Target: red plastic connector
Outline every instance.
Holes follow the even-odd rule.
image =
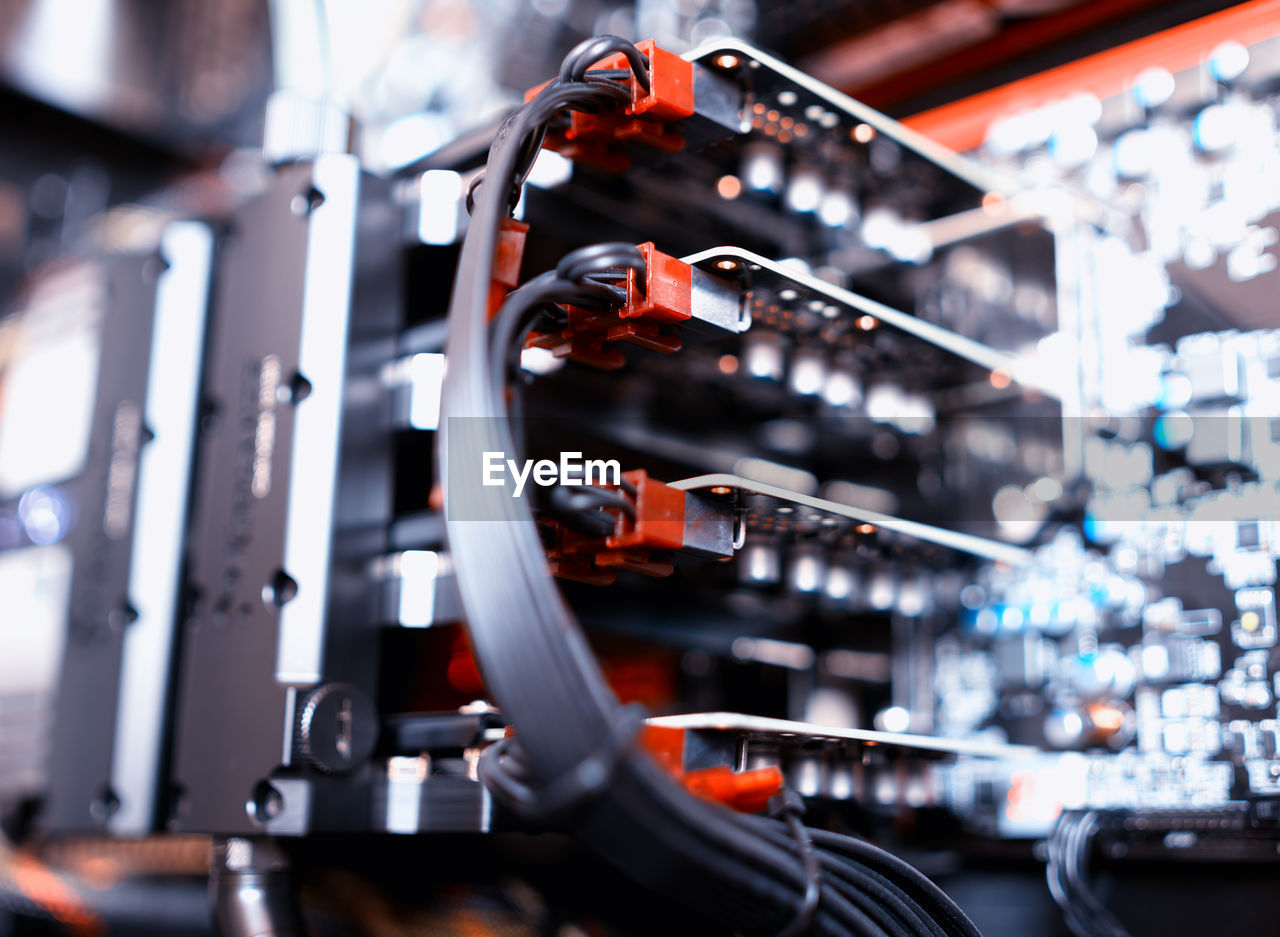
[[[607,346],[622,340],[663,354],[681,350],[681,340],[669,330],[668,326],[691,319],[692,291],[692,268],[681,261],[657,250],[651,241],[638,246],[646,260],[646,273],[643,291],[634,271],[628,271],[626,304],[618,311],[602,313],[570,307],[568,325],[558,333],[531,333],[527,345],[549,349],[559,356],[605,370],[614,370],[626,364],[621,352]]]
[[[695,112],[693,63],[657,46],[653,39],[637,44],[639,51],[647,57],[650,88],[646,93],[634,74],[630,75],[631,102],[620,110],[600,114],[572,113],[570,127],[562,133],[547,134],[544,146],[557,151],[569,158],[615,172],[625,170],[631,163],[620,145],[635,142],[669,153],[684,149],[684,135],[666,125],[691,117]],[[629,63],[623,53],[615,53],[594,64],[592,70],[629,70]],[[526,103],[544,87],[544,83],[525,93]]]
[[[685,523],[685,492],[651,478],[643,469],[624,473],[623,478],[635,486],[635,520],[620,512],[614,534],[607,539],[607,546],[612,550],[627,550],[639,548],[680,549],[684,546]]]
[[[676,54],[658,47],[654,40],[645,40],[636,45],[640,52],[647,57],[649,64],[650,91],[646,94],[633,74],[631,79],[633,102],[627,109],[628,114],[666,122],[681,120],[691,116],[695,113],[694,64]],[[611,59],[615,64],[607,67],[617,67],[616,61],[621,59],[622,67],[626,68],[625,57],[619,54]]]
[[[765,809],[770,798],[782,789],[784,778],[779,768],[771,766],[766,768],[735,772],[728,765],[687,771],[683,767],[685,730],[661,726],[646,725],[639,734],[641,743],[662,767],[676,778],[691,793],[704,799],[720,803],[740,812],[758,812]]]
[[[602,539],[586,537],[571,531],[554,521],[547,522],[555,529],[556,539],[548,554],[552,573],[557,577],[597,585],[607,585],[614,581],[616,569],[624,569],[655,577],[670,576],[674,568],[670,562],[653,558],[652,552],[683,549],[685,530],[685,492],[653,479],[643,469],[623,473],[623,477],[634,489],[634,520],[620,510],[612,534]]]
[[[668,323],[687,321],[692,315],[692,267],[676,258],[658,251],[652,241],[638,245],[647,266],[643,293],[639,288],[637,271],[628,270],[626,307],[618,314],[624,319],[642,317]]]
[[[509,292],[518,285],[521,265],[529,228],[529,224],[508,217],[502,220],[493,262],[487,312],[489,321],[494,318]]]

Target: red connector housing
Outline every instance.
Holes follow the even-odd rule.
[[[562,153],[566,157],[610,171],[623,171],[631,163],[619,144],[638,142],[665,152],[676,152],[685,146],[683,134],[666,126],[694,115],[694,65],[680,56],[658,47],[653,40],[646,40],[636,46],[648,58],[650,89],[646,93],[634,75],[630,76],[631,102],[620,110],[601,114],[572,113],[570,127],[561,134],[548,134],[544,146]],[[623,53],[615,53],[594,64],[591,70],[629,70],[629,63]],[[545,84],[526,92],[525,101],[531,100]]]
[[[623,473],[623,477],[634,489],[634,519],[619,511],[612,534],[602,539],[586,537],[551,521],[556,533],[555,543],[548,553],[552,571],[557,577],[598,585],[606,585],[614,582],[615,570],[620,568],[656,577],[669,576],[673,570],[672,563],[652,558],[652,551],[678,550],[684,546],[685,528],[685,492],[650,478],[643,469]]]
[[[735,772],[726,765],[688,771],[684,770],[685,729],[648,725],[641,730],[640,741],[644,748],[691,793],[704,799],[718,802],[738,811],[754,813],[765,809],[770,798],[781,790],[784,782],[780,769],[773,767]]]
[[[639,288],[637,271],[628,270],[626,307],[618,314],[622,318],[649,318],[660,322],[671,323],[686,321],[692,316],[692,267],[676,258],[656,250],[652,241],[638,245],[647,266],[643,293]]]
[[[640,289],[635,271],[628,271],[626,303],[620,310],[602,313],[569,306],[568,326],[557,333],[531,333],[527,345],[551,349],[556,355],[606,370],[618,369],[626,362],[620,351],[607,347],[612,342],[624,341],[662,353],[671,353],[681,349],[680,338],[665,328],[670,325],[688,320],[692,314],[692,268],[679,260],[656,250],[652,242],[638,245],[647,263],[644,290]]]
[[[529,224],[508,217],[502,220],[493,262],[487,312],[489,321],[494,318],[509,292],[518,285],[520,269],[529,228]]]

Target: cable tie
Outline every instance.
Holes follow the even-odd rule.
[[[515,738],[506,738],[488,748],[480,762],[480,777],[502,803],[523,818],[541,825],[551,825],[561,818],[580,812],[605,792],[619,763],[632,749],[632,744],[645,720],[645,711],[635,704],[620,708],[602,745],[574,766],[547,782],[526,784],[514,779],[503,762],[509,759],[521,762],[511,748]]]

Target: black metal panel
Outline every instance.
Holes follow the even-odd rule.
[[[338,679],[376,699],[376,588],[369,578],[369,561],[384,550],[389,512],[390,397],[378,375],[395,348],[399,213],[376,181],[359,178],[354,159],[324,156],[319,162],[282,168],[266,192],[237,212],[218,277],[217,324],[210,345],[206,398],[208,410],[196,494],[191,574],[194,597],[185,636],[175,734],[173,828],[199,831],[295,833],[367,823],[364,765],[343,777],[323,778],[293,751],[293,724],[309,688]]]
[[[156,279],[163,266],[157,254],[149,257],[123,257],[110,262],[105,271],[107,295],[101,326],[100,364],[89,452],[84,471],[69,487],[79,514],[67,540],[74,557],[67,638],[55,724],[47,800],[41,820],[53,829],[90,830],[104,823],[115,808],[115,797],[109,786],[123,635],[133,616],[128,594],[138,458],[147,437],[144,414],[155,305]]]

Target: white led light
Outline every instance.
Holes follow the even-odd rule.
[[[1145,175],[1151,170],[1155,160],[1153,142],[1150,134],[1141,128],[1124,133],[1116,140],[1112,152],[1114,169],[1121,177],[1136,178]]]
[[[1098,137],[1093,128],[1084,124],[1070,124],[1055,131],[1049,141],[1050,154],[1059,165],[1070,168],[1082,165],[1092,158],[1098,147]]]
[[[410,424],[414,429],[436,430],[439,424],[441,393],[445,371],[445,357],[441,354],[420,353],[413,356],[409,363],[410,393]]]
[[[861,237],[867,247],[878,249],[886,248],[894,242],[902,225],[901,219],[891,210],[883,207],[877,207],[868,211],[865,215],[860,230]]]
[[[1149,109],[1158,107],[1168,101],[1175,89],[1175,78],[1166,68],[1152,67],[1141,72],[1134,81],[1132,92],[1135,101],[1141,106]]]
[[[769,144],[754,144],[744,149],[740,176],[749,189],[762,192],[778,192],[783,188],[784,178],[781,154],[777,148]]]
[[[552,150],[541,149],[526,180],[531,184],[546,189],[554,188],[570,180],[573,174],[573,164],[571,160]]]
[[[861,400],[861,392],[855,377],[847,371],[839,370],[833,370],[828,374],[822,390],[823,399],[832,406],[837,407],[854,406]]]
[[[832,228],[845,227],[855,216],[855,207],[851,194],[843,190],[835,189],[827,192],[823,198],[818,209],[818,215],[823,224]]]
[[[910,713],[906,708],[899,706],[890,706],[878,713],[875,718],[875,723],[881,731],[902,733],[909,730],[911,723]]]
[[[802,350],[793,355],[790,363],[789,384],[794,393],[808,396],[818,394],[823,388],[826,378],[826,364],[820,352]]]
[[[1235,144],[1238,124],[1241,116],[1237,108],[1227,105],[1211,105],[1200,112],[1195,119],[1193,127],[1194,138],[1197,146],[1207,152],[1217,152],[1227,149]]]
[[[1214,49],[1209,60],[1209,71],[1218,81],[1227,82],[1234,80],[1242,75],[1249,65],[1250,57],[1248,50],[1238,42],[1230,41],[1221,44]]]
[[[823,199],[825,192],[822,178],[817,171],[810,169],[796,169],[792,174],[786,190],[786,204],[789,209],[797,213],[811,213],[817,210]]]

